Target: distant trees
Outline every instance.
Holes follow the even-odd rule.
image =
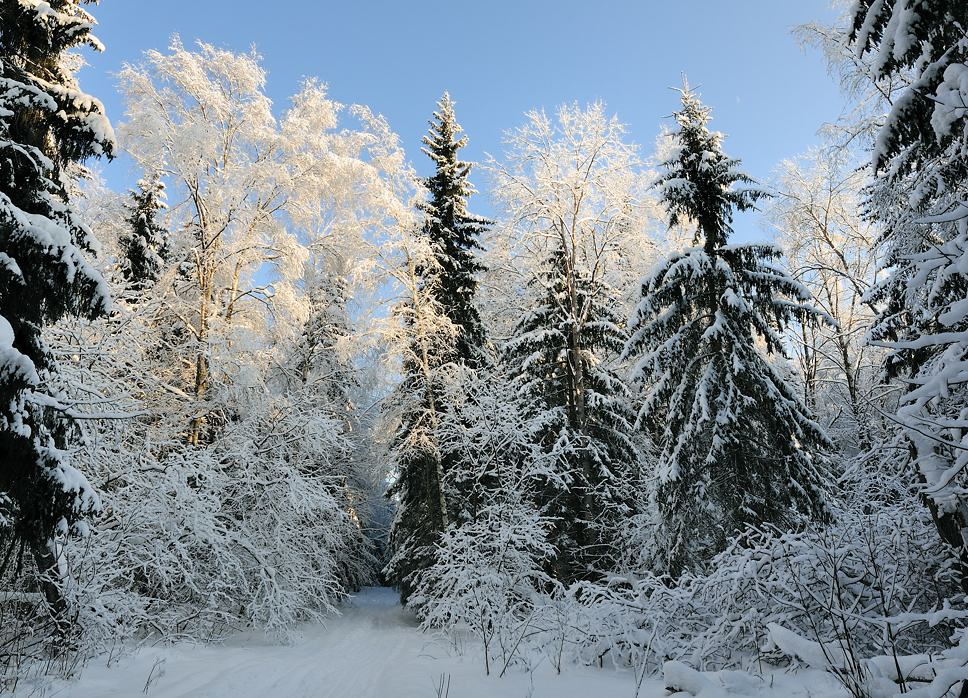
[[[0,271],[0,576],[22,559],[25,546],[37,562],[47,600],[62,623],[66,606],[60,585],[63,567],[58,548],[69,533],[87,530],[84,518],[98,508],[98,498],[83,474],[71,462],[66,449],[71,438],[73,416],[52,389],[59,367],[48,345],[44,331],[67,315],[94,318],[103,314],[109,305],[107,285],[88,259],[98,242],[72,209],[66,190],[72,168],[88,157],[113,155],[114,137],[100,101],[80,91],[67,53],[78,46],[103,47],[91,33],[92,19],[79,0],[57,0],[49,3],[4,2],[0,8]]]
[[[821,451],[830,443],[792,388],[762,354],[758,342],[769,352],[784,354],[782,331],[789,322],[813,320],[820,314],[807,304],[809,292],[775,265],[781,253],[773,246],[729,244],[733,211],[750,209],[765,193],[722,151],[722,135],[708,130],[710,110],[685,86],[672,137],[676,143],[659,179],[660,199],[668,209],[670,226],[692,221],[696,227],[694,247],[674,254],[656,266],[642,282],[642,299],[632,317],[626,355],[636,360],[632,375],[641,392],[640,424],[652,434],[661,451],[657,467],[656,502],[660,520],[656,551],[658,568],[676,575],[723,550],[729,537],[749,524],[775,523],[785,527],[825,515],[827,474]]]
[[[135,288],[142,288],[158,281],[165,266],[165,259],[167,240],[167,232],[164,226],[158,219],[158,215],[167,208],[164,183],[155,175],[137,182],[137,189],[132,191],[129,206],[128,231],[119,241],[122,255],[121,268],[124,279]]]
[[[821,420],[838,445],[852,454],[872,446],[874,438],[872,430],[880,420],[870,402],[882,403],[877,394],[880,351],[866,342],[866,334],[875,314],[875,306],[867,296],[876,280],[877,260],[872,251],[878,233],[873,223],[863,218],[861,192],[867,177],[863,171],[853,167],[842,150],[815,149],[803,157],[781,163],[768,213],[777,231],[777,242],[783,248],[791,276],[809,289],[814,302],[835,323],[797,322],[791,329],[790,349],[798,369],[803,401]]]

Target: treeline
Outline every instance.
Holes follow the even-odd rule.
[[[770,365],[766,354],[783,355],[787,327],[834,321],[809,304],[810,292],[777,264],[781,252],[766,244],[730,244],[733,210],[747,210],[768,193],[739,170],[740,162],[724,155],[720,135],[709,130],[709,110],[685,87],[668,158],[660,164],[658,203],[669,211],[669,225],[693,224],[692,246],[657,263],[643,281],[629,322],[614,277],[629,246],[646,243],[648,217],[645,178],[636,176],[633,149],[599,107],[561,109],[555,125],[539,114],[513,136],[512,161],[495,169],[496,188],[513,213],[506,234],[525,251],[513,261],[526,284],[506,294],[520,303],[503,340],[489,340],[469,299],[475,288],[473,255],[483,222],[467,213],[468,165],[458,160],[459,132],[448,97],[441,102],[427,144],[438,171],[428,182],[432,196],[422,234],[433,244],[434,261],[419,270],[427,313],[437,312],[436,322],[417,326],[395,399],[404,406],[392,445],[401,508],[393,530],[391,576],[407,598],[443,531],[471,524],[489,502],[518,496],[534,516],[533,540],[541,542],[533,567],[563,583],[600,579],[628,565],[622,554],[651,558],[648,568],[674,577],[709,560],[747,525],[772,524],[792,529],[825,517],[834,479],[827,452],[833,447],[779,366]],[[493,389],[513,403],[512,423],[480,429],[463,413]],[[482,461],[479,444],[460,442],[471,439],[516,437],[517,448],[492,447]],[[442,548],[436,554],[442,564],[464,564],[464,554]],[[645,516],[655,528],[647,536],[628,523]]]

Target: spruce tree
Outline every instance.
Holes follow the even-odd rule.
[[[694,247],[668,257],[642,281],[642,299],[632,316],[625,356],[637,358],[632,377],[643,393],[638,422],[649,430],[660,449],[656,497],[661,521],[656,567],[675,576],[688,567],[699,565],[724,547],[729,536],[748,524],[773,523],[784,527],[825,515],[824,493],[827,475],[819,453],[829,442],[795,392],[756,347],[759,340],[767,352],[783,355],[782,326],[792,320],[811,321],[817,312],[806,304],[810,294],[776,265],[781,253],[769,244],[729,244],[733,211],[752,209],[763,193],[721,149],[722,135],[708,130],[710,112],[687,87],[682,89],[682,109],[676,113],[675,147],[658,181],[661,199],[668,211],[670,227],[689,222],[696,226]]]
[[[457,331],[453,346],[442,352],[434,361],[440,364],[452,361],[474,367],[484,359],[485,333],[479,313],[474,305],[477,283],[476,275],[484,270],[475,253],[481,249],[480,239],[492,222],[468,212],[467,201],[476,191],[468,179],[472,164],[459,159],[459,150],[466,146],[468,140],[456,120],[453,102],[446,91],[440,100],[428,133],[424,138],[422,151],[435,163],[435,174],[424,181],[430,197],[423,207],[425,218],[423,233],[432,243],[438,268],[437,275],[439,282],[433,287],[432,294]]]
[[[404,363],[404,379],[393,397],[401,416],[391,446],[398,475],[389,493],[398,499],[398,510],[390,536],[392,556],[385,573],[391,582],[399,586],[404,602],[417,583],[416,575],[433,563],[433,545],[450,521],[464,510],[460,491],[445,495],[444,474],[455,465],[442,455],[433,438],[440,407],[434,395],[440,392],[441,367],[453,363],[477,368],[486,362],[484,328],[473,302],[477,285],[476,274],[483,270],[474,253],[480,248],[479,236],[485,232],[490,221],[467,212],[467,200],[475,191],[468,180],[471,164],[460,160],[457,153],[468,142],[456,120],[453,103],[446,91],[437,106],[423,150],[434,162],[435,174],[425,180],[430,199],[422,206],[425,217],[420,236],[430,245],[432,260],[416,269],[421,280],[418,292],[425,295],[425,305],[439,316],[452,332],[429,335],[413,320],[414,312],[407,316],[414,334],[413,344]]]
[[[309,314],[297,344],[295,353],[300,379],[304,382],[323,379],[330,387],[325,391],[334,401],[345,406],[350,402],[348,389],[357,382],[352,369],[337,346],[350,335],[349,320],[345,309],[348,295],[346,280],[334,274],[321,274],[309,282],[307,293],[309,304]]]
[[[432,441],[436,418],[432,394],[434,387],[414,361],[404,361],[405,378],[394,394],[401,416],[391,439],[391,460],[397,475],[387,494],[397,499],[397,511],[391,527],[389,542],[391,557],[384,571],[387,581],[400,589],[401,601],[405,603],[419,583],[418,575],[433,563],[433,546],[448,523],[446,504],[443,495],[443,476],[439,453]]]
[[[552,574],[564,583],[589,578],[607,570],[615,556],[614,535],[630,510],[631,491],[638,476],[637,451],[632,435],[633,412],[627,387],[608,365],[621,352],[627,339],[621,320],[610,310],[615,303],[607,288],[578,266],[561,244],[547,260],[542,276],[532,284],[542,287],[538,304],[519,321],[503,351],[520,393],[524,415],[540,424],[536,437],[545,455],[537,506],[556,522],[549,539],[558,552],[555,560],[549,561]]]
[[[887,349],[886,377],[903,377],[908,391],[892,419],[903,426],[913,468],[924,486],[923,495],[943,540],[958,553],[963,587],[968,591],[968,498],[964,493],[968,487],[968,350],[968,110],[964,109],[968,74],[968,4],[960,0],[929,0],[889,3],[858,0],[854,9],[849,37],[855,51],[876,81],[901,79],[906,87],[898,93],[873,143],[872,168],[875,176],[868,190],[867,212],[881,227],[882,273],[869,298],[881,311],[869,334],[874,343]]]
[[[139,181],[136,189],[131,192],[130,214],[127,222],[131,229],[119,239],[122,253],[121,268],[124,279],[134,288],[146,288],[154,284],[160,277],[165,265],[166,248],[165,227],[156,219],[160,212],[167,208],[164,185],[158,177],[154,176]]]
[[[46,390],[58,368],[43,339],[44,328],[69,314],[92,318],[104,312],[109,303],[105,283],[84,256],[97,245],[91,233],[73,214],[66,192],[68,167],[90,156],[112,155],[113,135],[100,103],[79,90],[65,52],[80,45],[102,48],[89,31],[94,22],[79,0],[50,0],[46,3],[4,2],[0,5],[0,282],[0,537],[3,543],[3,567],[13,558],[9,552],[18,544],[32,550],[41,573],[48,576],[43,588],[56,613],[63,613],[64,603],[53,580],[57,565],[55,539],[81,527],[85,515],[97,507],[97,497],[81,473],[71,466],[64,448],[70,425],[66,412]]]

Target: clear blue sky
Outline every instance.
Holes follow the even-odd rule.
[[[113,122],[123,121],[123,105],[117,93],[115,75],[124,62],[137,62],[145,49],[166,47],[171,34],[179,33],[186,46],[198,39],[241,52],[255,45],[268,71],[268,93],[281,111],[304,77],[316,76],[329,85],[331,96],[342,103],[364,103],[388,118],[419,172],[427,173],[428,161],[419,151],[420,139],[436,100],[446,88],[457,102],[458,117],[472,141],[464,153],[468,159],[482,161],[486,152],[500,157],[502,131],[522,123],[525,110],[540,106],[550,111],[560,102],[601,100],[629,126],[630,137],[649,153],[660,125],[676,107],[676,94],[667,88],[678,85],[684,72],[714,110],[714,127],[727,133],[726,152],[743,160],[750,175],[765,179],[780,160],[798,154],[817,141],[816,129],[837,117],[843,103],[818,51],[801,49],[789,30],[799,23],[835,19],[827,0],[438,0],[275,3],[250,0],[104,0],[93,8],[100,25],[97,32],[108,51],[92,57],[80,76],[82,87],[104,101]],[[111,186],[123,187],[134,178],[124,159],[102,167]],[[482,214],[492,213],[483,193],[473,207]],[[740,230],[741,236],[762,236],[757,230]],[[752,226],[748,218],[739,227]]]

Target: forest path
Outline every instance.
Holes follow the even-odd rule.
[[[291,644],[278,645],[255,633],[241,634],[218,646],[179,645],[143,648],[110,668],[97,659],[85,669],[79,681],[56,684],[48,695],[76,698],[242,698],[432,698],[438,695],[435,684],[450,677],[449,698],[551,698],[632,698],[636,691],[631,673],[572,666],[558,677],[545,662],[532,673],[511,673],[503,679],[485,675],[476,648],[470,648],[461,656],[456,656],[451,646],[419,630],[414,616],[400,606],[395,590],[372,586],[353,596],[342,609],[342,615],[328,620],[326,625],[305,625]],[[641,698],[665,695],[660,684],[651,682],[638,693]]]

